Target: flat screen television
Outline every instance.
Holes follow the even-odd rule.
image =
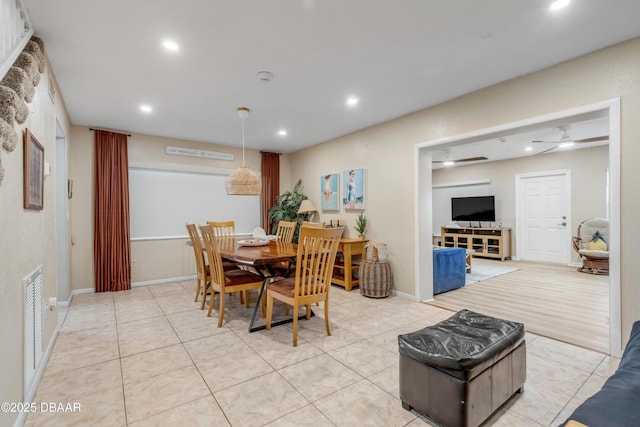
[[[476,221],[495,222],[495,200],[494,196],[478,196],[474,197],[455,197],[451,198],[452,214],[452,221]]]

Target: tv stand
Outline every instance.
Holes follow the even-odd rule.
[[[503,261],[506,259],[511,259],[511,228],[506,227],[500,228],[449,227],[442,226],[441,229],[441,246],[446,247],[459,247],[471,250],[473,256],[499,259]]]

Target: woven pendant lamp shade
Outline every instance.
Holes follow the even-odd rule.
[[[261,181],[251,169],[247,166],[241,166],[228,176],[225,181],[225,186],[227,194],[232,195],[260,195],[261,189]]]
[[[251,196],[260,195],[262,186],[261,181],[253,171],[247,166],[245,166],[245,157],[244,153],[245,149],[245,129],[244,127],[245,121],[249,114],[249,109],[245,107],[239,107],[237,110],[242,122],[242,148],[243,164],[226,178],[225,183],[225,187],[227,195],[246,195]]]

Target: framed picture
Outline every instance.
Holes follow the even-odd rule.
[[[326,211],[339,211],[339,174],[337,173],[320,176],[321,200],[321,210]]]
[[[343,172],[343,204],[345,210],[365,210],[365,169],[351,169]]]
[[[39,210],[43,210],[43,195],[44,173],[44,148],[30,131],[26,129],[24,135],[24,177],[23,181],[24,189],[24,209]]]

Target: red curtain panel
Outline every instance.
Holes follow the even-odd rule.
[[[106,292],[126,290],[131,289],[130,244],[130,229],[128,163],[127,134],[96,130],[95,134],[94,219],[94,258],[95,288],[96,292]]]
[[[273,234],[271,228],[271,223],[268,212],[271,207],[275,204],[279,193],[279,164],[280,153],[262,152],[261,163],[262,189],[261,212],[261,225],[265,230],[267,234]]]

